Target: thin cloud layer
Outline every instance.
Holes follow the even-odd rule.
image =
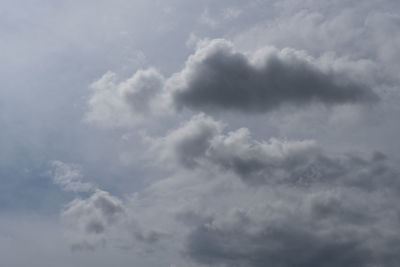
[[[221,110],[233,110],[254,113],[267,112],[278,108],[285,104],[298,106],[302,106],[313,103],[320,103],[328,105],[347,103],[355,103],[374,102],[378,100],[378,96],[365,84],[361,81],[355,81],[340,72],[322,68],[315,60],[298,51],[287,49],[279,51],[273,48],[260,50],[252,54],[246,54],[235,51],[231,43],[223,39],[217,39],[201,44],[195,54],[189,57],[183,70],[174,76],[171,87],[174,88],[173,97],[175,105],[180,108],[185,107],[204,111],[208,109]]]

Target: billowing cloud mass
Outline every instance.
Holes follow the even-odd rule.
[[[141,132],[148,149],[144,154],[150,165],[166,175],[123,201],[123,219],[118,221],[91,215],[99,213],[93,204],[98,191],[86,200],[75,199],[63,215],[76,220],[76,248],[94,248],[100,244],[129,248],[137,252],[163,250],[186,266],[274,266],[278,267],[301,266],[359,266],[364,267],[381,266],[395,266],[399,261],[397,244],[400,240],[393,234],[400,225],[399,210],[395,205],[400,188],[399,174],[383,153],[375,152],[367,156],[354,153],[330,153],[313,139],[289,140],[281,138],[255,139],[247,127],[227,131],[228,124],[204,114],[210,111],[234,111],[248,114],[263,113],[291,106],[298,107],[314,104],[330,105],[376,103],[380,98],[372,88],[373,83],[367,79],[370,62],[361,61],[337,60],[329,56],[314,59],[303,51],[286,48],[281,50],[271,47],[265,47],[254,52],[238,52],[228,40],[216,39],[199,41],[195,52],[187,60],[182,70],[165,79],[153,69],[137,72],[131,79],[116,86],[112,81],[108,97],[100,98],[118,110],[116,119],[111,124],[126,116],[125,124],[135,120],[138,116],[153,116],[158,105],[168,112],[186,109],[201,112],[159,138]],[[95,101],[101,94],[97,90],[89,102],[93,114],[99,102]],[[103,88],[109,82],[108,74],[91,86]],[[106,122],[112,113],[109,109],[97,119]],[[74,210],[82,210],[81,206],[88,207],[81,219]],[[119,101],[108,102],[116,97]]]
[[[250,181],[263,181],[275,179],[279,176],[284,176],[295,170],[303,168],[310,163],[317,156],[315,143],[309,140],[289,142],[272,139],[267,142],[254,140],[247,128],[243,128],[224,134],[222,132],[224,127],[223,123],[214,120],[210,117],[201,114],[195,116],[181,127],[171,132],[166,137],[155,139],[148,139],[153,151],[157,151],[160,158],[164,163],[173,162],[180,164],[184,167],[188,168],[201,167],[211,164],[215,165],[223,169],[232,171],[245,180]]]
[[[273,48],[266,48],[251,54],[245,54],[234,50],[233,45],[228,41],[221,39],[209,41],[199,47],[197,51],[187,61],[184,69],[173,78],[179,80],[171,86],[178,86],[173,95],[175,103],[178,107],[187,107],[200,110],[219,109],[236,110],[246,112],[266,112],[287,104],[299,106],[319,102],[327,105],[344,103],[373,102],[379,99],[370,87],[361,81],[356,81],[339,71],[331,69],[324,69],[313,59],[301,52],[291,49],[278,50]]]
[[[397,266],[399,259],[399,236],[395,234],[400,224],[398,203],[400,188],[400,176],[384,154],[376,152],[369,156],[349,154],[333,156],[322,149],[315,141],[255,140],[248,129],[242,128],[225,133],[227,125],[201,113],[163,137],[147,137],[146,141],[150,146],[149,155],[159,160],[153,162],[155,167],[168,169],[170,174],[123,201],[99,189],[87,199],[76,199],[68,205],[62,216],[70,223],[75,242],[74,249],[94,248],[100,244],[133,249],[137,251],[150,250],[157,255],[157,250],[168,251],[172,256],[185,255],[185,267],[195,263],[208,266],[277,266],[281,267],[298,266],[359,266],[363,267],[380,266]]]
[[[164,165],[176,164],[189,169],[216,167],[223,171],[232,172],[246,182],[252,184],[268,184],[285,183],[300,186],[307,186],[312,183],[345,184],[349,186],[361,186],[374,191],[377,180],[375,173],[379,175],[379,183],[400,189],[400,185],[396,173],[388,171],[383,163],[385,156],[377,151],[370,160],[353,155],[342,155],[334,157],[326,155],[318,145],[313,140],[291,141],[273,138],[267,141],[260,141],[253,139],[248,128],[241,128],[227,133],[223,132],[224,126],[222,122],[216,121],[210,117],[201,114],[195,116],[189,121],[163,138],[148,138],[147,140],[152,150],[158,157]]]
[[[109,72],[91,86],[94,91],[88,103],[90,108],[87,117],[88,121],[94,122],[113,127],[132,125],[143,119],[143,116],[152,116],[155,112],[159,115],[170,112],[174,109],[188,108],[205,112],[212,111],[238,111],[248,113],[263,113],[277,109],[284,105],[295,106],[303,106],[317,103],[328,105],[351,103],[373,103],[378,101],[379,97],[371,88],[366,81],[354,80],[350,74],[359,75],[358,64],[365,65],[365,62],[336,62],[331,58],[315,59],[303,52],[288,48],[280,50],[273,47],[266,47],[251,53],[236,52],[232,43],[224,39],[198,41],[197,49],[187,60],[183,69],[165,80],[155,69],[139,70],[130,78],[120,83],[116,83],[116,74]]]
[[[386,158],[383,154],[376,152],[369,158],[352,155],[332,157],[317,148],[315,143],[309,141],[293,142],[274,140],[267,142],[253,140],[247,129],[239,129],[225,135],[221,133],[221,124],[208,117],[201,115],[195,117],[180,128],[171,132],[165,137],[154,141],[159,148],[172,153],[161,157],[165,160],[171,160],[187,168],[199,167],[210,172],[202,172],[202,175],[210,175],[210,178],[197,178],[208,184],[189,186],[187,181],[181,181],[181,185],[174,184],[173,192],[180,192],[181,197],[190,192],[192,198],[197,200],[197,206],[182,212],[177,218],[192,227],[186,238],[184,252],[196,261],[205,265],[246,266],[396,266],[400,259],[395,255],[399,252],[398,235],[393,235],[400,223],[398,218],[399,210],[395,205],[400,187],[400,176],[388,163]],[[256,187],[249,186],[248,181],[255,177],[264,181]],[[194,154],[187,148],[192,146],[201,149]],[[195,128],[196,138],[189,137]],[[246,184],[239,184],[237,178],[241,179]],[[183,160],[186,156],[190,160],[190,164]],[[220,168],[212,169],[213,164]]]

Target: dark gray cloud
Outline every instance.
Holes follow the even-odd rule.
[[[344,75],[343,70],[325,69],[317,64],[315,60],[297,51],[287,49],[280,51],[270,49],[250,55],[235,51],[231,43],[222,39],[217,39],[201,44],[199,49],[187,61],[184,69],[175,76],[175,80],[172,86],[178,86],[173,93],[174,102],[179,108],[186,107],[204,111],[211,109],[217,110],[221,109],[234,110],[246,112],[266,112],[287,104],[301,106],[313,103],[322,103],[328,105],[346,103],[376,102],[379,98],[363,81],[354,81],[348,75]]]

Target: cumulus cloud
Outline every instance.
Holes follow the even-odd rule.
[[[78,165],[64,163],[56,160],[51,162],[52,169],[50,172],[53,178],[54,183],[58,185],[65,191],[71,191],[77,193],[91,193],[84,198],[77,196],[71,202],[67,204],[61,215],[63,219],[69,226],[72,233],[71,240],[72,244],[71,248],[74,250],[79,249],[93,249],[100,245],[104,245],[107,240],[107,234],[112,228],[121,223],[125,213],[125,209],[123,201],[119,198],[110,194],[111,193],[99,189],[91,183],[86,183],[82,182],[83,176]]]
[[[67,204],[61,213],[62,220],[67,227],[68,233],[67,238],[71,245],[71,250],[93,250],[99,247],[104,247],[109,243],[116,247],[128,249],[139,245],[138,251],[142,250],[147,250],[164,237],[165,233],[146,224],[145,219],[141,219],[136,213],[139,212],[143,213],[143,209],[135,207],[136,203],[131,199],[123,199],[104,190],[98,188],[90,183],[84,183],[80,180],[84,178],[78,165],[68,164],[58,161],[51,161],[52,169],[50,173],[53,177],[54,182],[60,186],[63,190],[78,193],[86,193],[77,196]]]
[[[286,104],[301,106],[316,102],[328,105],[346,103],[354,103],[373,102],[378,100],[378,96],[365,84],[361,81],[354,81],[339,71],[324,67],[314,59],[301,52],[290,49],[279,50],[272,48],[265,48],[253,53],[247,54],[236,51],[231,43],[223,39],[217,39],[202,43],[194,54],[190,56],[181,72],[175,74],[171,81],[174,102],[179,108],[186,107],[203,111],[208,109],[221,110],[235,110],[245,112],[267,112]]]
[[[397,174],[387,167],[383,154],[377,153],[372,157],[366,159],[356,155],[350,155],[331,156],[327,154],[312,140],[295,141],[281,140],[273,138],[267,141],[253,139],[248,128],[242,128],[225,133],[223,123],[215,120],[208,116],[201,114],[195,116],[176,130],[170,131],[165,137],[157,138],[147,138],[153,154],[159,158],[163,164],[171,164],[184,167],[188,169],[216,167],[223,171],[227,171],[235,174],[248,184],[264,184],[281,183],[302,186],[308,186],[312,183],[327,183],[332,184],[343,183],[349,186],[363,187],[373,190],[378,182],[375,175],[379,175],[380,183],[400,189],[400,185],[397,179]]]
[[[200,40],[194,34],[187,45],[197,44],[195,52],[188,58],[183,68],[166,79],[155,70],[140,71],[127,81],[118,83],[114,74],[109,73],[92,85],[94,92],[90,101],[89,120],[113,126],[122,126],[156,113],[157,109],[181,111],[185,109],[204,112],[159,137],[151,137],[144,133],[152,166],[166,176],[152,182],[148,187],[123,200],[99,189],[87,199],[76,199],[69,204],[63,214],[64,218],[74,221],[76,235],[83,239],[77,244],[90,248],[107,241],[119,243],[123,234],[128,238],[120,248],[145,248],[146,253],[166,253],[184,261],[183,266],[272,266],[276,267],[303,266],[358,266],[362,267],[397,266],[400,261],[400,240],[397,234],[400,225],[398,204],[400,188],[399,172],[384,154],[377,152],[372,154],[334,153],[310,139],[290,140],[282,138],[256,139],[249,128],[229,130],[226,124],[203,113],[218,111],[232,111],[250,114],[265,113],[291,106],[304,107],[313,104],[328,106],[347,104],[371,104],[380,100],[375,88],[379,74],[369,75],[379,69],[373,60],[363,58],[364,52],[338,57],[331,51],[312,49],[311,53],[289,48],[279,49],[269,46],[246,52],[237,50],[231,42],[223,39]],[[272,30],[298,30],[297,22],[307,21],[314,26],[325,20],[324,15],[305,11]],[[354,39],[348,32],[342,36],[340,30],[348,16],[342,13],[336,20],[323,24],[320,33],[334,33],[341,44]],[[101,206],[93,204],[99,199],[113,203],[115,213],[104,212]],[[207,9],[202,15],[203,22],[216,28],[217,22]],[[238,18],[246,14],[227,9],[226,19]],[[313,26],[299,32],[307,37],[314,34]],[[309,38],[312,47],[319,46],[315,39]],[[332,39],[317,35],[325,41]]]
[[[178,110],[185,108],[197,110],[204,112],[226,110],[237,111],[247,113],[263,113],[278,109],[285,105],[294,106],[304,106],[314,103],[329,105],[352,103],[372,103],[379,100],[378,96],[363,79],[371,68],[371,62],[363,60],[353,61],[346,59],[337,59],[331,54],[317,59],[309,56],[305,52],[287,48],[280,50],[273,47],[265,47],[254,52],[248,52],[244,53],[236,51],[232,43],[224,39],[198,40],[195,53],[188,58],[183,69],[166,79],[156,69],[139,70],[131,78],[118,83],[116,74],[111,72],[106,73],[102,78],[92,84],[93,93],[88,101],[89,109],[86,115],[87,121],[97,123],[104,126],[114,127],[134,125],[143,120],[144,116],[170,114],[174,108]]]
[[[124,206],[122,201],[117,197],[111,195],[105,191],[97,189],[91,196],[85,199],[77,198],[70,202],[62,214],[63,219],[74,229],[74,238],[72,248],[75,249],[81,248],[92,249],[101,244],[105,244],[106,240],[105,234],[112,228],[120,222],[124,213]]]
[[[157,110],[161,106],[156,104],[158,95],[160,94],[165,79],[154,69],[150,68],[145,70],[138,70],[131,78],[118,82],[116,73],[108,72],[100,79],[93,83],[91,86],[93,93],[88,100],[89,110],[86,115],[87,121],[97,123],[103,126],[109,127],[133,125],[141,121],[144,115],[148,115]]]
[[[164,161],[172,161],[183,165],[184,166],[189,168],[194,167],[198,164],[198,160],[202,158],[209,147],[213,138],[220,133],[223,126],[221,122],[217,122],[210,117],[205,116],[203,113],[194,117],[179,128],[170,132],[168,135],[162,138],[146,138],[151,146],[151,150],[159,155],[159,158]]]

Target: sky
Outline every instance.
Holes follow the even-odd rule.
[[[87,0],[81,1],[3,0],[0,12],[0,79],[2,83],[0,96],[0,266],[65,267],[95,266],[192,267],[211,266],[270,267],[396,267],[400,265],[400,141],[400,77],[400,2],[393,0],[314,0],[194,1],[172,0]]]

